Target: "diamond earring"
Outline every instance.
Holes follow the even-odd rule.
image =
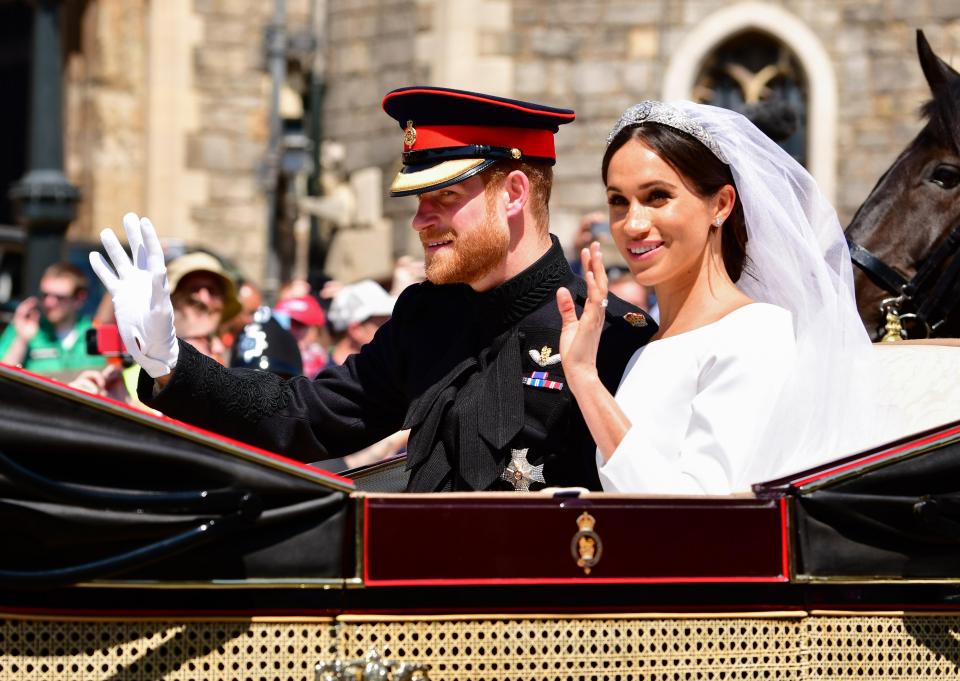
[[[722,226],[723,220],[721,216],[717,216],[714,221],[714,226],[718,227]]]

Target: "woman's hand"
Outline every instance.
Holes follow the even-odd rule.
[[[596,359],[599,342],[604,323],[608,291],[606,274],[598,242],[594,241],[589,247],[581,250],[581,262],[587,286],[587,298],[581,315],[578,320],[571,293],[565,287],[557,290],[557,302],[562,321],[560,340],[560,353],[565,376],[572,392],[576,395],[577,391],[597,379]]]

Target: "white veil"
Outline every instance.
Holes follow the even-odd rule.
[[[869,339],[859,317],[855,303],[850,256],[835,210],[820,191],[811,174],[742,115],[725,109],[683,101],[670,103],[644,102],[625,111],[607,142],[623,128],[647,121],[669,126],[694,136],[730,167],[744,212],[747,233],[746,266],[737,286],[754,300],[779,305],[792,313],[797,345],[797,371],[783,392],[781,402],[769,424],[754,424],[761,439],[755,466],[745,476],[752,481],[767,480],[828,461],[856,450],[874,418],[867,366],[871,352]]]

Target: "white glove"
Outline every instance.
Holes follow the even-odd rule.
[[[168,374],[176,367],[179,349],[175,333],[173,311],[162,250],[155,230],[149,219],[128,212],[123,219],[123,225],[131,248],[132,262],[111,229],[104,229],[99,236],[113,266],[113,270],[99,252],[90,252],[91,266],[112,297],[118,329],[128,353],[153,379]]]

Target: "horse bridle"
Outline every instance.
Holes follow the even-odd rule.
[[[933,274],[952,256],[960,249],[960,224],[957,224],[947,237],[919,266],[915,275],[909,281],[865,248],[847,238],[851,259],[867,276],[874,284],[893,295],[880,303],[880,311],[886,318],[885,333],[880,340],[891,341],[904,339],[908,336],[902,324],[909,320],[921,325],[928,339],[936,332],[960,301],[960,257],[955,257],[939,278],[934,280]],[[904,314],[905,308],[914,310]]]

